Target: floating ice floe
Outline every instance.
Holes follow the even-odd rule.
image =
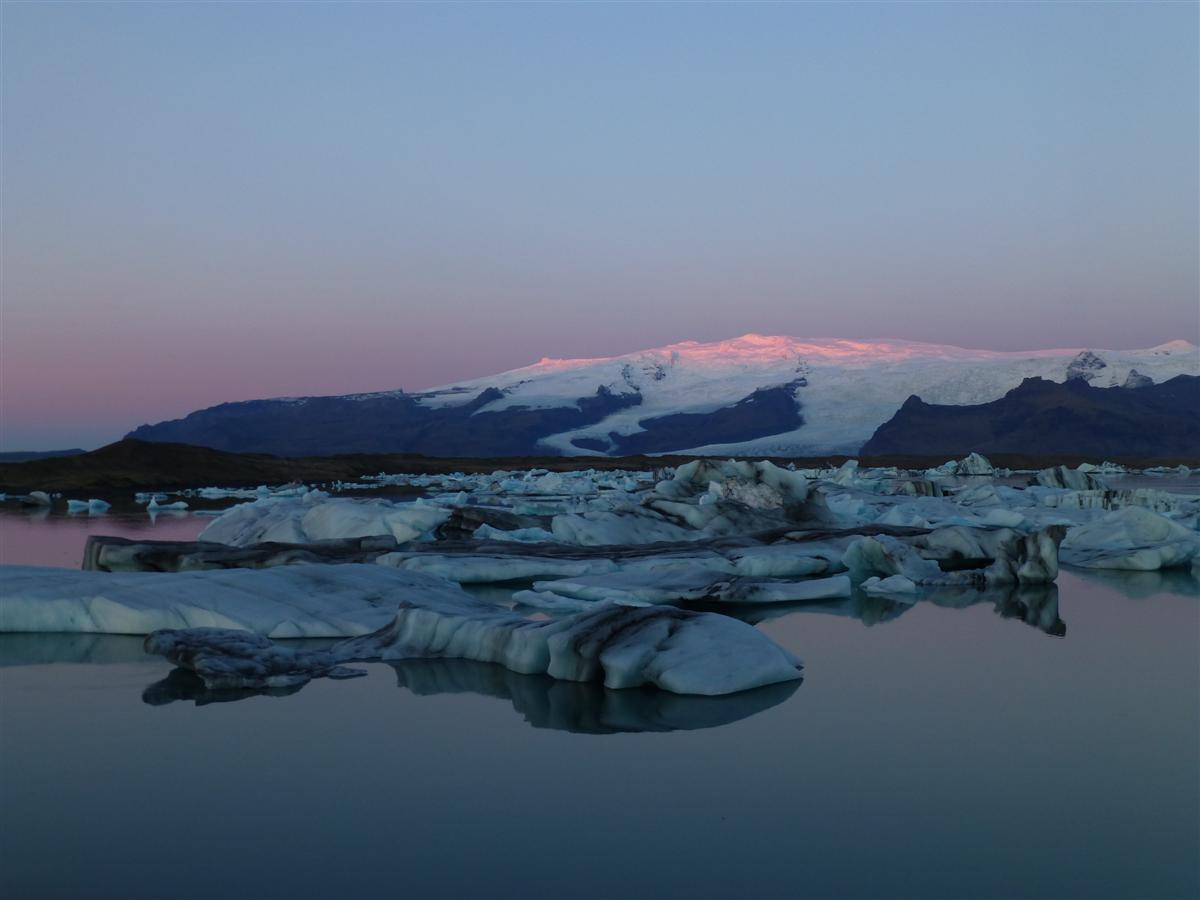
[[[468,598],[467,603],[439,598],[422,599],[420,606],[403,604],[392,624],[375,633],[345,641],[332,648],[338,659],[391,659],[424,655],[443,656],[498,663],[514,671],[529,674],[544,674],[570,681],[600,681],[607,687],[617,689],[650,685],[681,694],[721,695],[800,678],[800,661],[751,626],[726,616],[661,606],[629,607],[607,604],[561,619],[533,620]]]
[[[625,605],[675,604],[690,601],[706,601],[740,603],[784,603],[848,597],[852,590],[849,578],[843,575],[792,582],[742,577],[731,577],[703,566],[680,561],[677,565],[645,570],[628,570],[619,572],[534,582],[533,592],[547,592],[559,598],[591,602],[613,602]],[[528,592],[521,595],[521,602],[530,603],[533,599]]]
[[[400,600],[410,594],[461,594],[459,588],[440,579],[366,564],[286,566],[268,569],[232,569],[171,573],[85,571],[27,566],[0,566],[0,632],[93,632],[119,634],[145,634],[159,629],[205,627],[251,630],[272,638],[345,637],[375,630],[391,619]]]
[[[579,614],[552,620],[534,620],[474,598],[443,579],[384,567],[347,564],[165,574],[92,572],[32,567],[0,567],[0,584],[5,600],[0,609],[0,631],[99,632],[133,634],[170,630],[146,643],[153,652],[166,652],[176,663],[204,659],[196,674],[222,688],[294,683],[307,672],[327,675],[336,664],[357,660],[443,656],[497,663],[518,672],[544,674],[568,680],[600,680],[611,689],[649,685],[680,693],[718,695],[800,678],[800,662],[750,625],[724,616],[665,607],[633,608],[602,604]],[[284,654],[259,640],[230,638],[230,628],[276,638],[363,635],[335,644],[326,655]]]
[[[579,560],[549,557],[442,555],[430,553],[412,554],[394,552],[382,555],[375,561],[379,564],[436,576],[461,584],[486,583],[498,583],[548,578],[570,577],[611,572],[618,568],[616,563],[605,558]]]
[[[366,674],[365,670],[348,668],[337,663],[331,651],[296,650],[284,647],[254,632],[217,628],[194,628],[181,630],[170,629],[155,631],[144,640],[145,652],[166,657],[171,662],[196,674],[209,690],[282,688],[297,686],[317,677],[348,678]]]
[[[90,514],[100,514],[108,510],[112,505],[102,499],[94,498],[86,500],[67,499],[67,508],[69,513],[81,513],[86,512]]]
[[[1190,566],[1200,555],[1200,533],[1147,509],[1131,506],[1102,516],[1091,522],[1070,529],[1060,548],[1062,561],[1070,565],[1091,568],[1118,569],[1147,571]]]
[[[1063,465],[1053,467],[1041,470],[1037,473],[1033,482],[1044,487],[1059,488],[1066,488],[1077,491],[1094,490],[1103,490],[1108,486],[1091,470],[1081,467],[1073,469]]]
[[[200,536],[201,540],[240,546],[265,542],[308,543],[320,540],[388,535],[400,543],[421,538],[450,517],[450,511],[444,508],[419,502],[403,504],[381,499],[332,499],[320,492],[310,492],[299,498],[265,498],[232,507],[206,527]]]
[[[159,511],[181,511],[188,509],[188,503],[185,501],[177,501],[164,503],[159,501],[157,496],[151,496],[146,506],[147,510],[152,512]]]

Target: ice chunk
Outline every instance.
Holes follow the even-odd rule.
[[[546,674],[569,681],[601,680],[611,689],[649,684],[679,693],[718,695],[800,678],[799,660],[751,626],[724,616],[655,606],[638,609],[607,604],[557,620],[533,620],[477,599],[441,579],[379,566],[349,564],[179,573],[107,573],[28,567],[2,567],[0,577],[5,602],[0,608],[0,631],[147,633],[166,628],[176,632],[151,643],[156,652],[204,657],[204,671],[235,686],[278,677],[284,685],[307,674],[330,674],[330,665],[356,660],[443,656],[498,663],[517,672]],[[274,637],[362,635],[333,645],[326,656],[279,655],[273,646],[251,638],[230,638],[228,629],[243,629]],[[364,635],[381,617],[387,624]]]
[[[1082,467],[1071,469],[1064,465],[1060,465],[1038,471],[1033,483],[1046,487],[1057,488],[1065,488],[1073,490],[1092,490],[1103,489],[1107,486],[1102,479]]]
[[[852,585],[849,577],[844,574],[830,577],[790,581],[759,579],[737,579],[721,593],[720,599],[728,602],[754,604],[795,603],[851,597]]]
[[[727,576],[693,564],[682,562],[677,564],[648,570],[623,571],[605,575],[585,576],[546,581],[536,581],[533,586],[535,591],[548,591],[557,595],[595,602],[605,601],[640,604],[676,603],[689,600],[714,599],[729,585]]]
[[[461,589],[439,578],[370,564],[284,566],[268,569],[232,569],[173,573],[85,571],[27,566],[0,566],[0,632],[92,632],[139,635],[166,628],[214,627],[252,630],[273,638],[340,637],[366,633],[388,622],[402,599],[414,597],[442,597],[462,595]]]
[[[330,651],[304,651],[283,647],[254,632],[219,628],[196,628],[181,630],[158,630],[146,637],[144,644],[145,652],[164,656],[176,665],[194,672],[209,690],[260,689],[299,686],[316,677],[347,678],[366,674],[365,670],[348,668],[337,663]]]
[[[185,510],[189,507],[186,501],[178,501],[167,503],[160,503],[156,497],[151,497],[146,507],[148,511],[160,511]]]
[[[1200,554],[1200,533],[1147,509],[1132,506],[1103,515],[1091,523],[1070,528],[1061,546],[1061,558],[1066,564],[1083,567],[1149,571],[1190,565]]]
[[[553,518],[551,528],[554,538],[558,541],[586,546],[620,545],[695,540],[704,536],[691,529],[660,519],[642,515],[595,511],[577,515],[558,515]]]
[[[993,475],[995,471],[993,466],[988,459],[980,454],[973,452],[957,463],[957,474],[974,476],[985,475]]]
[[[821,574],[829,570],[829,560],[810,555],[798,545],[789,542],[780,544],[749,547],[729,551],[725,554],[734,564],[736,572],[741,575],[761,577],[792,578]]]
[[[422,605],[403,604],[392,624],[375,633],[345,641],[331,649],[339,659],[387,659],[417,656],[444,656],[498,663],[514,671],[529,674],[541,673],[569,681],[601,681],[609,689],[652,685],[680,694],[719,695],[801,678],[800,661],[751,626],[729,617],[660,606],[635,608],[607,604],[561,619],[536,621],[481,603],[450,603],[422,600]]]
[[[729,577],[719,570],[708,569],[694,562],[681,561],[674,565],[651,568],[633,568],[610,574],[534,582],[534,592],[549,592],[557,597],[596,602],[614,602],[628,605],[671,604],[702,600],[736,603],[785,603],[844,597],[851,594],[851,585],[847,576],[790,581],[748,577]],[[523,595],[523,602],[539,606],[536,600]]]
[[[577,560],[546,557],[446,555],[427,553],[413,555],[397,552],[382,555],[377,560],[378,564],[437,576],[460,584],[475,583],[494,583],[541,578],[555,578],[599,574],[616,571],[618,564],[608,559]]]
[[[511,530],[502,530],[484,522],[473,533],[473,537],[478,540],[498,540],[525,543],[534,543],[551,542],[555,540],[554,534],[546,529],[535,527],[520,528]]]
[[[430,504],[400,504],[380,499],[330,499],[318,491],[298,498],[266,498],[235,506],[209,524],[200,535],[200,539],[239,546],[270,541],[304,544],[319,540],[389,535],[402,543],[420,538],[449,518],[450,510]]]
[[[900,596],[914,595],[917,591],[917,586],[913,581],[902,575],[893,575],[882,579],[876,576],[871,577],[862,583],[861,588],[868,594],[889,596],[902,595]]]

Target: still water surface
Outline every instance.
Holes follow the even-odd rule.
[[[370,666],[366,679],[314,682],[295,693],[219,702],[141,651],[140,639],[114,636],[0,635],[0,894],[12,897],[937,897],[1193,897],[1200,893],[1200,602],[1191,577],[1100,577],[1064,572],[1055,591],[983,599],[946,593],[908,609],[862,600],[789,612],[759,626],[806,661],[805,682],[716,700],[601,689],[514,675],[492,666],[448,660]],[[85,528],[0,517],[6,561],[78,565]],[[141,537],[192,538],[205,521],[190,517],[157,524]],[[103,531],[128,534],[114,517]]]

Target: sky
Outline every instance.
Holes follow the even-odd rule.
[[[422,388],[510,369],[545,357],[609,356],[683,340],[715,340],[752,332],[810,337],[892,337],[1007,350],[1059,347],[1135,348],[1200,337],[1200,5],[1189,3],[720,4],[22,3],[0,3],[0,451],[101,445],[137,426],[239,398]]]

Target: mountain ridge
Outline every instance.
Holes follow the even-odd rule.
[[[1080,379],[1069,379],[1061,384],[1031,377],[996,401],[972,406],[931,405],[911,395],[892,418],[878,428],[860,450],[865,455],[921,455],[933,449],[954,455],[957,447],[986,454],[1021,453],[1047,455],[1091,452],[1100,456],[1154,454],[1168,455],[1194,453],[1200,445],[1200,376],[1179,375],[1161,384],[1136,387],[1095,388]]]
[[[326,397],[291,397],[223,404],[129,432],[129,438],[199,444],[231,451],[308,455],[356,452],[415,452],[441,456],[570,455],[618,455],[631,452],[787,456],[855,453],[912,393],[938,405],[975,405],[995,400],[1031,376],[1060,382],[1075,378],[1099,388],[1160,382],[1180,374],[1200,374],[1200,350],[1186,341],[1173,341],[1143,350],[1119,351],[1096,349],[992,351],[900,340],[809,339],[751,334],[716,343],[687,341],[613,357],[567,360],[547,358],[529,366],[418,392],[393,391]]]

